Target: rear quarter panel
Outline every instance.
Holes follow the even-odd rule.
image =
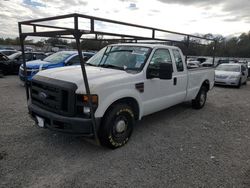
[[[186,101],[188,101],[194,99],[197,95],[202,85],[206,80],[209,81],[209,89],[212,89],[214,85],[214,78],[215,72],[214,68],[201,67],[203,68],[192,69],[188,71],[188,79],[187,92]]]

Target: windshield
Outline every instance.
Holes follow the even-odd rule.
[[[106,68],[110,68],[128,71],[134,71],[138,72],[141,71],[151,51],[151,48],[146,47],[134,46],[126,46],[120,45],[122,46],[110,46],[106,47],[101,50],[86,63],[94,66],[98,66]]]
[[[224,71],[235,72],[240,72],[240,66],[238,65],[220,65],[215,69],[218,70]]]
[[[58,52],[56,53],[55,53],[47,57],[42,61],[44,61],[55,64],[59,63],[65,60],[71,55],[72,55],[72,52]]]
[[[22,54],[20,53],[22,52],[19,52],[15,53],[11,55],[7,56],[10,58],[8,59],[14,59]]]

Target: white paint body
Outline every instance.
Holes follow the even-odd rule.
[[[139,119],[146,115],[150,114],[180,103],[194,99],[197,95],[204,81],[208,81],[210,89],[212,89],[214,82],[214,69],[210,68],[193,69],[188,71],[185,63],[184,64],[184,72],[177,72],[177,71],[173,56],[172,49],[177,49],[181,52],[181,50],[177,47],[162,45],[143,44],[143,46],[149,47],[153,49],[142,71],[136,74],[128,73],[125,71],[98,67],[86,66],[86,68],[91,94],[97,94],[99,101],[98,107],[95,113],[96,118],[102,117],[108,108],[113,102],[126,97],[130,97],[135,99],[139,106]],[[170,80],[162,80],[158,78],[148,79],[146,77],[147,68],[155,50],[159,48],[169,49],[173,62],[173,78]],[[72,66],[68,67],[65,67],[42,71],[37,74],[46,77],[75,83],[78,87],[76,91],[77,94],[86,94],[85,87],[80,66]],[[135,83],[144,83],[144,92],[139,92],[135,87]],[[173,84],[173,80],[176,76],[177,82],[176,86]],[[184,57],[181,53],[183,62],[185,62]],[[132,44],[138,46],[141,44]]]
[[[230,65],[234,66],[238,66],[240,71],[239,72],[227,71],[219,70],[215,70],[215,83],[219,85],[238,85],[240,81],[242,83],[240,84],[247,82],[248,75],[248,71],[245,65],[240,64],[236,63],[231,63],[227,64],[221,64],[221,66],[226,65],[230,66]],[[245,69],[243,71],[243,67],[244,65]]]

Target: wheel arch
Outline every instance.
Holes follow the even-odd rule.
[[[104,118],[106,114],[112,109],[114,105],[119,104],[126,104],[130,106],[134,111],[135,115],[135,120],[139,120],[140,116],[140,107],[138,102],[135,98],[131,97],[124,97],[119,99],[118,99],[113,102],[113,103],[109,105],[107,109],[106,109],[104,114],[103,116]]]
[[[204,86],[207,90],[208,92],[210,89],[210,84],[209,80],[206,79],[205,82],[204,80],[201,86],[201,87]]]

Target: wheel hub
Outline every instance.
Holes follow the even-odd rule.
[[[116,132],[121,133],[125,131],[127,126],[125,121],[123,120],[119,120],[116,124],[115,129],[116,127]]]

